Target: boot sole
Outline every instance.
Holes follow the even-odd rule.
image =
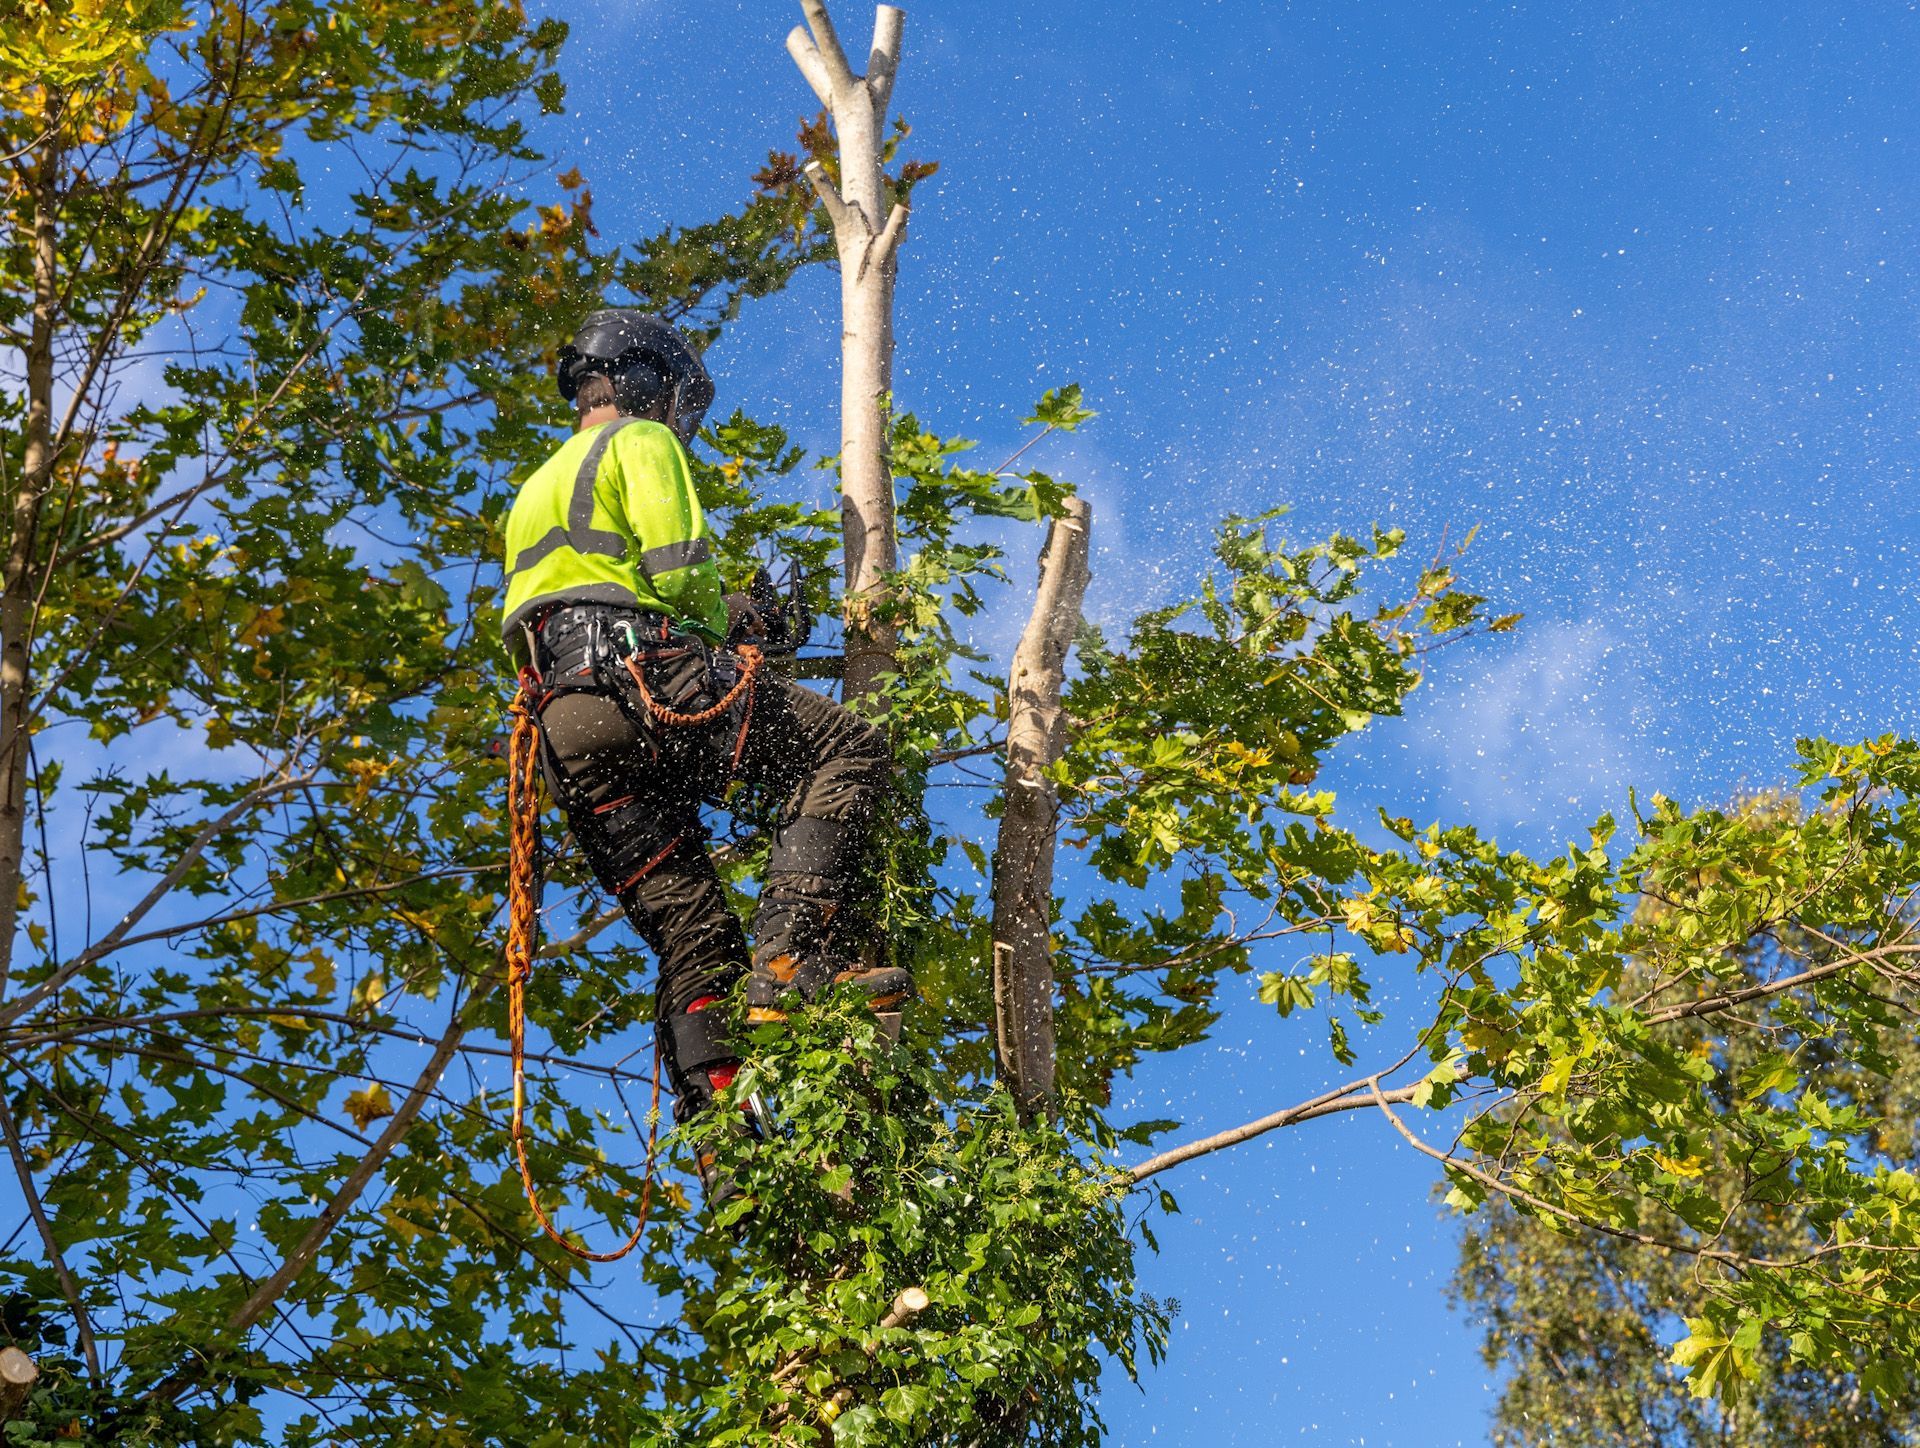
[[[891,1014],[894,1020],[898,1020],[899,1008],[912,998],[912,991],[902,991],[868,1001],[867,1006],[877,1015]],[[770,1007],[750,1007],[746,1014],[746,1022],[750,1025],[785,1023],[789,1018],[789,1013]],[[896,1041],[898,1027],[892,1026]]]

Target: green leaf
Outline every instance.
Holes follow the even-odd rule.
[[[1026,424],[1039,425],[1070,432],[1099,414],[1083,406],[1083,392],[1080,384],[1074,383],[1045,393],[1031,414],[1021,420]]]
[[[1754,1101],[1774,1092],[1791,1092],[1801,1083],[1801,1075],[1788,1054],[1780,1052],[1769,1052],[1754,1062],[1741,1069],[1737,1077],[1738,1089],[1743,1100]]]
[[[1275,1006],[1280,1016],[1286,1017],[1296,1009],[1312,1007],[1315,1001],[1314,990],[1307,978],[1283,972],[1266,972],[1259,978],[1259,998],[1262,1003]]]

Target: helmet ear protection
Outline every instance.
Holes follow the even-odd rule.
[[[623,414],[638,415],[648,411],[669,392],[668,380],[655,358],[636,354],[631,360],[621,359],[607,375],[613,383],[616,407]]]
[[[699,356],[674,327],[661,318],[629,308],[607,308],[587,316],[572,342],[562,347],[556,365],[556,385],[564,401],[575,401],[582,379],[595,373],[607,376],[614,384],[616,408],[630,416],[645,413],[670,393],[669,424],[684,444],[694,437],[714,396],[714,386]]]
[[[607,361],[583,357],[569,345],[562,352],[557,381],[563,399],[574,403],[585,380],[594,375],[604,376],[612,383],[615,405],[622,414],[636,416],[649,411],[671,388],[658,359],[637,353]]]

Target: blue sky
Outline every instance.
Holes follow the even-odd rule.
[[[1100,511],[1091,615],[1110,625],[1191,585],[1218,515],[1290,503],[1297,535],[1396,524],[1420,557],[1480,526],[1462,568],[1522,629],[1441,655],[1406,719],[1373,726],[1324,777],[1355,821],[1382,804],[1419,819],[1472,820],[1510,844],[1551,851],[1635,787],[1703,802],[1786,777],[1796,734],[1857,736],[1910,727],[1916,701],[1914,464],[1920,411],[1916,63],[1920,26],[1912,5],[1407,4],[934,4],[911,4],[897,104],[915,125],[909,153],[942,162],[918,197],[900,285],[899,396],[938,429],[1005,446],[1039,391],[1077,379],[1103,417],[1039,464],[1082,483]],[[1186,1169],[1148,1285],[1183,1302],[1170,1362],[1107,1400],[1116,1443],[1484,1444],[1491,1392],[1469,1326],[1444,1308],[1454,1241],[1412,1156],[1358,1117],[1322,1122]],[[588,171],[609,236],[713,215],[744,195],[744,177],[813,102],[780,47],[797,5],[590,0],[569,6],[571,114],[550,141]],[[711,356],[722,397],[829,450],[835,440],[835,283],[822,272],[751,312]],[[1133,1082],[1138,1111],[1217,1130],[1324,1086],[1321,1052],[1252,1002],[1250,984],[1212,1045]],[[867,10],[842,2],[842,30],[864,41]],[[1010,598],[999,627],[1010,641],[1022,609]]]

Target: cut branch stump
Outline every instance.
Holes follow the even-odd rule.
[[[1091,507],[1082,499],[1068,496],[1061,515],[1051,521],[1041,555],[1038,595],[1008,676],[1009,711],[1002,815],[993,862],[992,961],[998,1064],[1025,1117],[1052,1116],[1055,1102],[1056,1055],[1053,1016],[1054,977],[1051,943],[1054,856],[1059,799],[1049,773],[1065,751],[1067,721],[1061,702],[1068,652],[1079,627],[1090,570]]]

